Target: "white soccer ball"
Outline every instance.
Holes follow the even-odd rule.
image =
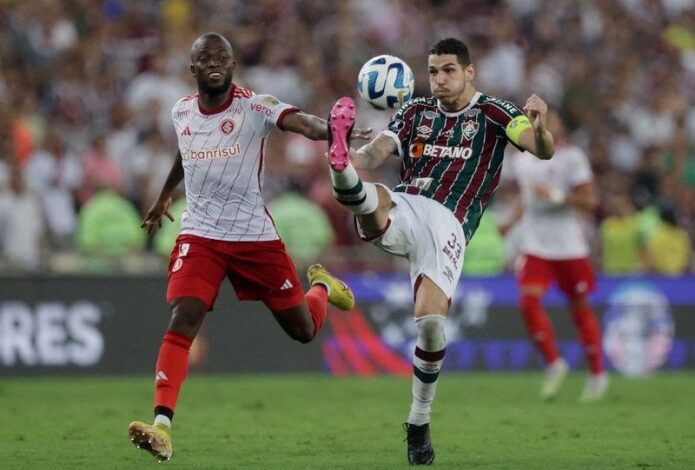
[[[404,61],[397,57],[389,55],[379,55],[367,61],[359,71],[357,86],[360,96],[377,109],[398,108],[411,99],[414,91],[414,78],[411,69]]]

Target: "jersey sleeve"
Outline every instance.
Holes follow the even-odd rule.
[[[250,113],[255,119],[262,134],[267,135],[275,127],[282,129],[282,122],[289,113],[301,111],[298,107],[282,102],[270,95],[264,94],[255,95],[250,98]]]
[[[387,127],[381,134],[391,138],[397,144],[398,154],[401,158],[404,157],[403,148],[408,148],[409,142],[409,137],[411,134],[413,119],[415,110],[413,104],[408,104],[398,109],[393,115]]]
[[[185,112],[186,104],[191,98],[190,96],[179,99],[173,106],[171,112],[171,118],[175,129],[178,136],[180,129],[180,125],[181,121],[185,116]]]
[[[488,98],[487,102],[488,106],[488,115],[491,121],[500,127],[500,133],[504,135],[508,141],[521,151],[525,150],[519,145],[519,139],[523,131],[529,128],[532,128],[532,124],[520,108],[508,101],[497,98]]]

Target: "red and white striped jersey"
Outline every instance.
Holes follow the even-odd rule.
[[[199,106],[197,94],[180,99],[171,110],[183,164],[187,204],[187,208],[182,217],[182,232],[216,240],[235,241],[263,241],[279,239],[278,235],[262,197],[264,149],[267,137],[273,128],[279,127],[287,113],[299,111],[296,107],[281,102],[269,95],[256,95],[251,91],[234,85],[230,98],[216,109],[205,111]]]

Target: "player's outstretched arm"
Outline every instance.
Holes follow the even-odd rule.
[[[157,199],[153,204],[146,215],[141,225],[149,235],[162,226],[162,217],[165,216],[173,223],[174,219],[169,210],[173,200],[172,194],[174,190],[182,180],[184,174],[180,150],[177,154],[169,174]]]
[[[532,125],[532,128],[525,129],[521,134],[519,138],[519,145],[536,156],[541,159],[551,159],[554,153],[554,140],[552,135],[547,128],[547,114],[548,108],[546,103],[537,95],[533,94],[528,99],[523,109],[526,113]]]
[[[397,153],[398,149],[396,144],[392,138],[380,133],[375,139],[357,150],[350,149],[350,158],[354,168],[371,170],[380,167],[391,156]]]
[[[301,112],[295,112],[287,115],[282,121],[282,129],[300,134],[312,140],[328,140],[328,134],[327,121],[317,116]],[[365,129],[353,128],[351,136],[353,138],[365,140],[371,138],[372,128]]]

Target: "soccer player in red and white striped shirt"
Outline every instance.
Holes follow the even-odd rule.
[[[262,198],[264,155],[267,135],[275,128],[300,134],[314,140],[327,140],[327,122],[267,95],[258,95],[232,83],[236,63],[230,43],[218,33],[205,33],[193,43],[191,54],[191,71],[197,82],[198,93],[181,99],[173,107],[172,116],[178,139],[179,151],[160,195],[147,214],[142,226],[150,233],[161,225],[162,216],[174,220],[168,210],[172,202],[172,193],[181,180],[185,182],[187,209],[182,216],[182,229],[171,255],[167,296],[172,315],[159,352],[156,367],[154,425],[136,421],[129,425],[129,435],[132,442],[161,460],[171,457],[171,424],[180,389],[187,373],[189,349],[208,311],[212,310],[222,281],[225,277],[230,280],[240,300],[259,300],[265,303],[286,333],[295,340],[306,343],[315,337],[324,322],[328,303],[347,311],[354,305],[354,298],[349,288],[319,265],[310,266],[308,274],[311,287],[305,295],[294,266],[286,251]],[[371,130],[355,131],[357,137],[368,138]]]

